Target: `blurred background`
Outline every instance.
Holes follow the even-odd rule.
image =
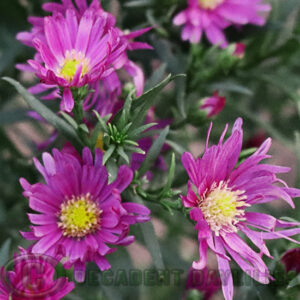
[[[148,79],[147,88],[158,81],[152,74],[159,69],[162,77],[169,73],[187,73],[187,78],[178,80],[167,88],[157,102],[156,114],[158,118],[172,118],[176,124],[193,110],[199,99],[209,96],[216,90],[226,98],[226,105],[223,111],[215,118],[211,141],[217,141],[226,123],[232,124],[239,115],[244,119],[244,149],[257,147],[270,135],[273,140],[271,163],[291,167],[291,172],[281,177],[291,186],[300,187],[300,121],[300,0],[271,0],[272,10],[265,27],[228,28],[227,35],[234,48],[234,43],[245,43],[246,49],[243,58],[232,58],[232,52],[212,47],[204,40],[201,44],[192,46],[180,40],[180,29],[172,26],[173,15],[185,7],[186,2],[182,0],[130,0],[124,1],[106,0],[101,2],[104,8],[115,14],[120,28],[131,30],[153,25],[153,30],[140,39],[154,46],[154,51],[135,51],[130,57],[143,68]],[[0,81],[0,237],[0,265],[4,265],[20,245],[26,248],[29,244],[20,237],[19,230],[27,230],[29,224],[25,212],[29,212],[27,200],[22,196],[18,178],[25,177],[30,182],[38,181],[39,177],[32,164],[32,156],[40,157],[41,153],[37,146],[51,136],[54,128],[36,121],[27,116],[28,108],[22,98],[5,81]],[[129,286],[121,280],[114,286],[100,285],[95,281],[78,286],[68,299],[181,299],[185,294],[185,279],[191,263],[198,255],[196,235],[190,223],[184,216],[176,212],[172,215],[159,206],[151,205],[153,224],[163,258],[165,268],[171,270],[184,270],[179,283],[155,286]],[[27,87],[38,81],[33,74],[17,71],[15,64],[24,62],[33,56],[34,50],[24,46],[15,39],[16,33],[31,29],[26,17],[45,15],[41,8],[43,0],[2,0],[0,4],[0,75],[15,78]],[[174,187],[180,189],[186,184],[187,178],[179,162],[182,144],[196,155],[202,155],[209,121],[198,126],[191,117],[183,130],[171,131],[170,139],[173,143],[178,163]],[[113,266],[112,270],[153,269],[153,259],[147,248],[146,229],[137,225],[132,232],[138,238],[135,243],[110,255],[109,260]],[[285,281],[265,287],[250,280],[250,286],[241,285],[237,277],[235,299],[300,299],[298,291],[293,289],[291,296],[281,291],[287,288]],[[262,211],[279,217],[284,215],[300,221],[300,203],[296,201],[296,210],[291,210],[282,200],[262,207]],[[284,240],[269,244],[275,261],[266,261],[274,270],[281,256],[286,250],[295,246]],[[46,150],[56,147],[61,148],[66,141],[60,138],[55,140]],[[55,110],[58,106],[57,101],[44,101],[46,105]],[[211,268],[216,268],[213,255],[210,260]],[[191,299],[201,299],[198,293],[190,295]],[[222,293],[218,292],[213,299],[223,299]],[[170,162],[170,153],[166,153],[166,161]],[[152,187],[160,181],[158,176]],[[92,264],[90,270],[97,270]]]

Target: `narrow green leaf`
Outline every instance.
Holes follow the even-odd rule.
[[[105,118],[100,117],[99,113],[95,110],[93,110],[94,114],[95,114],[97,119],[98,119],[99,123],[100,124],[103,131],[104,132],[108,133],[108,128],[105,120],[103,119]]]
[[[210,86],[212,90],[219,90],[223,91],[234,92],[245,95],[249,96],[253,96],[253,92],[249,89],[248,88],[237,83],[232,81],[224,81],[226,82],[215,83]]]
[[[119,128],[123,128],[128,122],[130,115],[131,108],[134,96],[135,90],[131,91],[133,92],[130,92],[125,101],[125,103],[122,110],[121,116],[117,124]]]
[[[13,79],[6,77],[1,78],[6,81],[15,87],[17,91],[21,94],[29,106],[44,118],[47,122],[51,124],[59,131],[63,134],[71,141],[74,146],[78,145],[82,145],[81,141],[78,137],[74,129],[67,123],[48,108],[44,105],[36,98],[25,89],[20,83]]]
[[[149,222],[141,224],[140,225],[146,245],[150,253],[155,267],[160,270],[165,268],[159,243],[156,236],[153,225],[151,221],[149,221]],[[136,202],[141,203],[139,204],[145,205],[143,201],[140,197],[136,196],[135,195]]]
[[[154,86],[158,84],[163,80],[163,77],[166,71],[166,64],[164,63],[156,70],[155,70],[151,76],[147,81],[145,86],[145,90],[149,90],[150,89]]]
[[[6,264],[9,259],[9,255],[11,243],[11,239],[7,239],[2,245],[0,249],[0,266],[2,266]]]
[[[131,126],[132,126],[132,122],[129,123],[124,127],[123,128],[121,131],[122,134],[126,134]]]
[[[109,184],[113,182],[117,177],[118,171],[119,169],[117,164],[115,160],[116,159],[110,159],[109,161],[108,159],[106,166],[109,176]]]
[[[162,192],[162,194],[164,194],[168,192],[170,190],[174,179],[175,173],[176,162],[175,157],[175,153],[172,153],[171,162],[169,172],[167,184],[165,186]]]
[[[124,144],[135,146],[137,146],[138,148],[139,144],[137,142],[127,139],[125,141],[124,139]]]
[[[165,143],[169,130],[169,126],[167,126],[160,134],[158,138],[155,140],[150,149],[146,157],[139,170],[139,173],[142,177],[146,172],[153,164],[159,155],[164,143]]]
[[[69,115],[66,113],[62,111],[60,111],[60,113],[69,124],[76,130],[78,129],[78,125],[74,119]]]
[[[86,124],[80,124],[78,128],[80,129],[87,134],[89,134],[89,130]]]
[[[186,92],[186,78],[184,77],[178,77],[180,78],[176,78],[175,83],[176,101],[178,110],[183,120],[184,119],[186,118],[186,98],[185,100]]]
[[[146,152],[140,148],[131,146],[125,146],[125,149],[132,152],[144,155],[146,154]]]
[[[152,127],[157,125],[157,123],[150,123],[145,125],[144,125],[137,128],[129,132],[129,137],[135,137],[137,136],[148,129]]]
[[[105,153],[103,157],[103,164],[105,165],[108,160],[111,156],[115,150],[116,146],[114,145],[110,145],[108,149]]]
[[[117,153],[125,160],[128,165],[129,163],[129,158],[128,156],[124,151],[123,147],[119,146],[117,149]]]
[[[186,149],[181,145],[175,142],[170,140],[166,140],[166,144],[167,144],[176,152],[181,155],[185,152],[188,150]]]
[[[282,220],[287,222],[291,222],[300,223],[298,221],[290,217],[284,216],[279,218],[281,219],[279,220]]]
[[[129,1],[125,3],[124,2],[124,7],[133,8],[149,6],[151,5],[151,1],[149,0],[132,0],[134,1]]]
[[[133,124],[132,128],[137,128],[137,127],[142,125],[144,121],[144,119],[150,107],[154,105],[156,98],[157,95],[173,80],[179,77],[186,76],[181,74],[179,75],[171,76],[171,74],[170,74],[160,83],[150,90],[144,93],[143,95],[136,99],[132,105],[133,111],[135,112],[133,116],[132,115]]]
[[[287,287],[287,289],[293,288],[294,287],[300,285],[300,274],[298,274],[294,279],[290,281]]]

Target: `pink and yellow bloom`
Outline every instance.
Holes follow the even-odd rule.
[[[122,202],[120,193],[132,182],[133,173],[129,167],[121,165],[116,179],[108,185],[108,173],[102,162],[103,153],[97,148],[94,160],[89,148],[84,148],[82,158],[73,151],[63,151],[53,150],[53,157],[48,153],[43,154],[43,166],[38,160],[34,159],[35,166],[45,179],[45,184],[39,183],[31,185],[24,179],[19,180],[24,189],[24,196],[29,199],[29,207],[37,213],[27,215],[32,224],[30,232],[22,233],[24,238],[37,241],[32,248],[32,252],[59,258],[65,257],[65,268],[74,267],[74,274],[77,281],[82,282],[85,277],[85,263],[91,261],[95,262],[102,271],[109,269],[110,265],[105,257],[108,254],[114,252],[116,248],[111,248],[106,244],[117,245],[128,245],[134,241],[134,236],[129,236],[129,229],[131,224],[149,221],[150,210],[139,204],[127,202]]]
[[[47,300],[58,300],[63,298],[73,290],[75,286],[73,282],[69,282],[67,277],[61,277],[54,280],[56,261],[49,257],[30,253],[30,252],[20,248],[20,254],[14,256],[14,266],[13,270],[9,271],[2,267],[0,276],[0,300],[24,300],[28,299]]]
[[[231,136],[224,142],[227,125],[217,145],[208,146],[209,137],[212,125],[209,130],[205,150],[202,158],[195,159],[188,151],[182,155],[182,162],[189,176],[187,196],[182,196],[182,201],[185,207],[191,208],[190,218],[196,222],[195,228],[198,232],[199,250],[200,260],[193,262],[193,268],[201,270],[206,266],[207,253],[208,247],[216,254],[222,283],[223,292],[226,300],[231,300],[233,296],[233,282],[229,263],[232,259],[250,276],[262,283],[267,284],[271,278],[267,267],[262,259],[262,255],[271,256],[269,251],[265,244],[265,240],[284,238],[299,243],[289,237],[300,233],[300,223],[281,221],[267,214],[253,211],[255,205],[269,202],[281,198],[294,208],[292,197],[300,197],[300,190],[288,187],[286,183],[276,177],[277,173],[287,173],[290,168],[258,163],[263,160],[270,157],[267,153],[271,145],[271,139],[267,139],[256,152],[237,166],[242,144],[242,119],[237,119],[233,127]],[[246,242],[240,237],[239,233],[244,233],[261,252],[256,252],[248,246]]]
[[[112,102],[121,95],[122,85],[116,71],[123,68],[132,78],[136,87],[137,97],[142,94],[144,86],[144,74],[140,67],[128,58],[128,51],[140,49],[153,49],[148,43],[137,42],[133,40],[151,29],[146,28],[132,32],[126,33],[116,27],[116,21],[114,16],[103,10],[98,0],[94,0],[89,6],[85,0],[73,2],[63,0],[62,3],[44,3],[43,9],[52,13],[52,17],[40,18],[30,16],[29,21],[33,26],[30,32],[21,32],[16,36],[23,44],[36,48],[38,52],[35,56],[34,61],[29,61],[30,65],[18,64],[17,66],[20,70],[34,72],[41,78],[41,83],[29,89],[30,93],[37,94],[47,92],[46,96],[41,97],[48,99],[60,98],[58,86],[65,89],[61,108],[69,112],[72,108],[73,102],[71,98],[70,88],[89,84],[91,89],[98,87],[93,95],[84,100],[83,106],[86,111],[92,108],[97,110],[108,99]],[[45,47],[41,48],[40,43],[52,47],[47,55],[41,55]],[[54,66],[47,63],[51,55],[54,56]],[[94,51],[95,47],[100,47],[101,51]],[[46,68],[41,72],[39,64]],[[52,74],[50,79],[49,69],[53,72],[56,78]],[[59,53],[53,47],[60,48]],[[84,49],[79,48],[82,43]]]
[[[33,39],[33,43],[42,61],[30,60],[28,62],[35,71],[36,75],[40,78],[43,83],[49,85],[57,85],[63,89],[61,108],[69,112],[74,108],[74,101],[72,93],[72,88],[78,88],[94,82],[111,74],[120,62],[122,54],[125,50],[125,46],[122,42],[116,29],[112,28],[105,32],[103,27],[107,26],[107,20],[102,14],[97,14],[94,10],[90,9],[86,11],[79,21],[74,10],[68,9],[65,16],[59,13],[51,17],[45,17],[44,21],[45,41],[38,38]]]
[[[184,25],[181,36],[184,41],[187,40],[193,43],[199,43],[204,33],[211,44],[218,44],[224,48],[228,45],[226,38],[224,34],[224,29],[233,25],[243,25],[252,24],[260,26],[265,25],[265,18],[260,14],[270,11],[271,7],[267,4],[263,4],[261,0],[192,0],[188,0],[188,7],[174,17],[173,23],[178,26]]]

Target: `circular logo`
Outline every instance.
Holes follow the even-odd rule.
[[[17,299],[34,299],[47,298],[54,295],[63,288],[66,282],[66,278],[63,277],[57,278],[56,267],[59,262],[53,258],[45,255],[28,253],[28,254],[17,255],[5,265],[0,274],[2,283],[9,292],[10,295]]]

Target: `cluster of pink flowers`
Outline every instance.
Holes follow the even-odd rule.
[[[71,112],[74,106],[74,100],[73,89],[88,85],[97,92],[85,100],[84,107],[87,111],[92,107],[98,109],[100,113],[117,104],[121,93],[122,84],[118,77],[116,71],[123,68],[133,79],[136,89],[137,96],[142,95],[144,84],[144,74],[140,67],[128,58],[127,52],[138,49],[153,49],[149,44],[134,41],[135,38],[152,29],[146,28],[132,32],[126,33],[115,26],[116,21],[113,15],[103,10],[98,0],[94,0],[89,7],[86,1],[78,1],[76,6],[72,1],[64,1],[60,4],[56,3],[46,3],[43,7],[45,11],[50,11],[53,15],[44,18],[30,17],[29,22],[34,26],[30,32],[22,32],[16,37],[25,44],[34,47],[37,52],[33,60],[28,60],[28,65],[17,64],[18,69],[34,72],[42,82],[28,90],[35,94],[49,91],[43,99],[53,99],[61,97],[61,110]]]
[[[173,21],[175,25],[179,26],[184,25],[181,36],[184,41],[187,40],[193,43],[200,43],[203,34],[205,34],[210,43],[226,47],[228,43],[225,36],[224,31],[228,27],[233,25],[238,26],[250,24],[261,26],[265,24],[265,19],[262,14],[270,11],[271,7],[269,4],[263,4],[261,0],[245,0],[241,1],[237,0],[188,0],[188,7],[176,15]]]

